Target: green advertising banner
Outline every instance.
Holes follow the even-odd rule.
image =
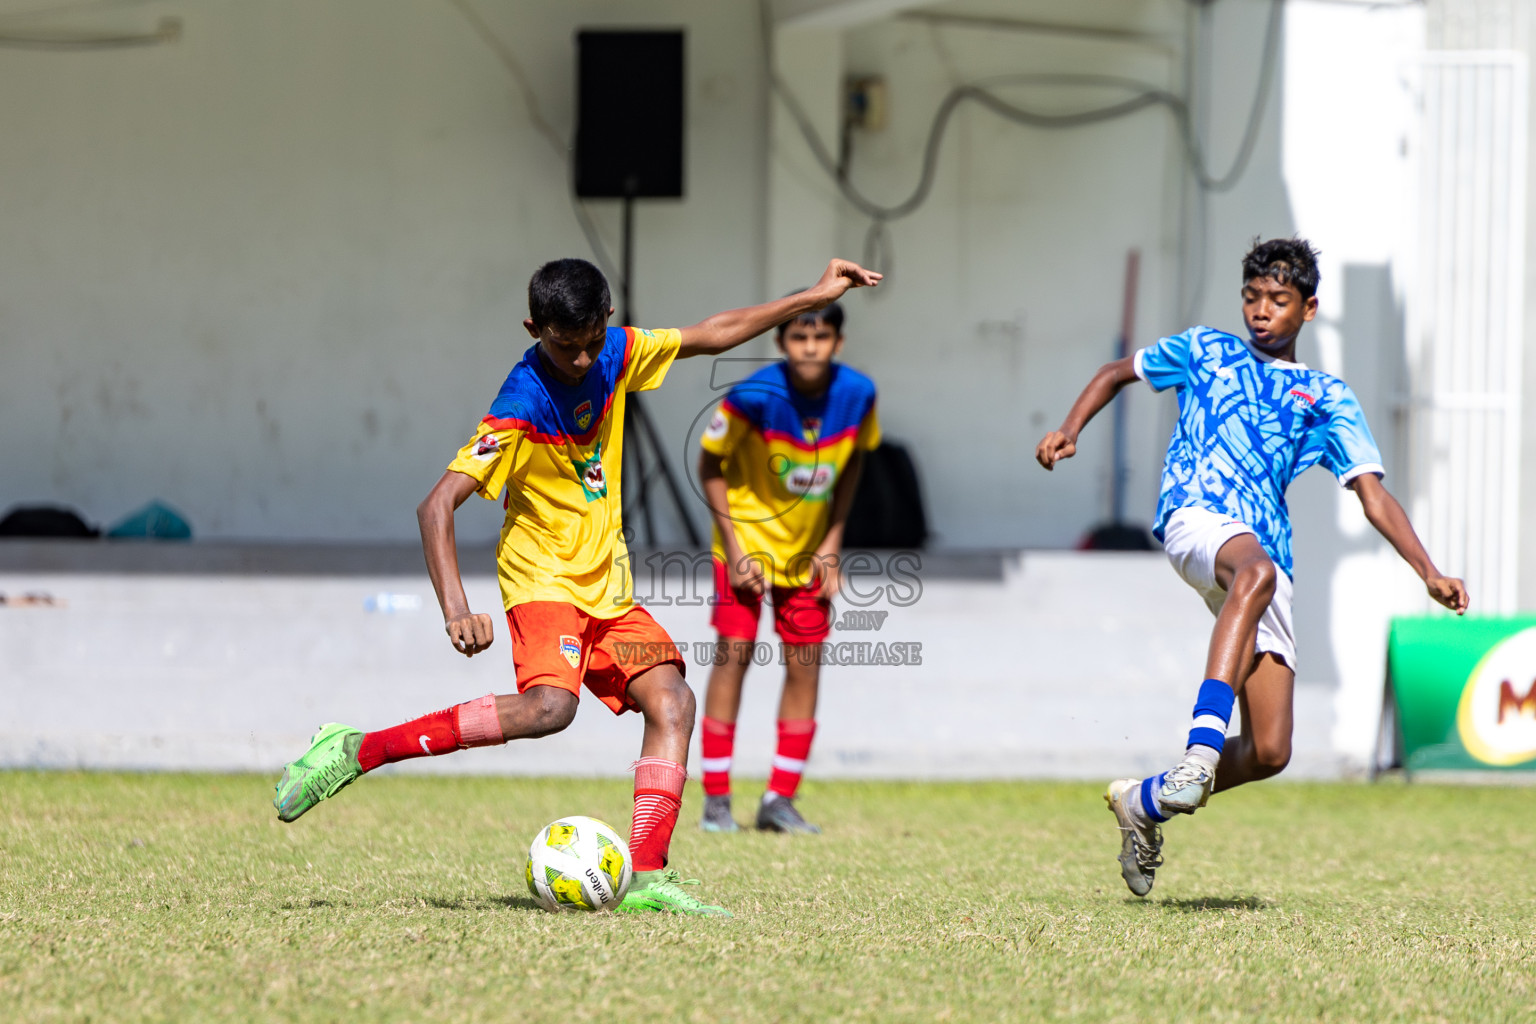
[[[1536,771],[1536,616],[1460,619],[1450,616],[1396,618],[1391,625],[1388,662],[1389,692],[1396,704],[1398,749],[1403,767],[1410,774],[1417,771]]]

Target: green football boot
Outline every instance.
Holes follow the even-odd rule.
[[[321,801],[334,795],[363,774],[357,758],[363,735],[362,731],[346,726],[332,723],[322,726],[313,738],[311,747],[302,757],[288,764],[275,787],[276,795],[273,802],[280,819],[285,822],[294,821]]]
[[[683,880],[675,870],[636,873],[631,889],[615,912],[624,913],[665,912],[709,916],[733,917],[730,912],[721,907],[707,904],[680,889],[682,885],[700,885],[699,879]]]

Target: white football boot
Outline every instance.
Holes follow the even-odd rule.
[[[1116,817],[1122,840],[1119,860],[1122,876],[1131,892],[1138,897],[1145,897],[1153,887],[1156,869],[1163,864],[1160,852],[1163,841],[1160,825],[1148,818],[1144,825],[1133,813],[1129,803],[1130,796],[1142,783],[1136,779],[1120,779],[1110,783],[1105,794],[1105,800]]]

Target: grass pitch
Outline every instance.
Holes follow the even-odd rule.
[[[626,782],[388,777],[364,780],[289,827],[274,819],[269,778],[230,776],[0,773],[0,1017],[6,1020],[535,1021],[1054,1020],[1117,1021],[1530,1021],[1536,1002],[1536,823],[1530,790],[1264,783],[1222,797],[1193,819],[1173,822],[1152,899],[1132,899],[1117,876],[1115,827],[1096,787],[1076,784],[808,784],[800,803],[826,836],[703,835],[693,827],[700,803],[691,786],[672,853],[675,867],[706,881],[700,895],[733,909],[735,920],[543,914],[524,893],[522,852],[537,829],[560,814],[587,813],[626,828],[630,801]],[[757,787],[739,786],[737,817],[747,816]]]

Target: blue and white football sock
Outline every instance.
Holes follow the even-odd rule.
[[[1188,735],[1185,759],[1198,762],[1214,773],[1222,750],[1235,699],[1234,690],[1222,680],[1208,679],[1202,683],[1193,712],[1191,727]],[[1166,773],[1160,773],[1143,780],[1138,790],[1131,795],[1133,812],[1139,811],[1152,821],[1162,823],[1169,818],[1157,801]]]
[[[1130,792],[1131,812],[1155,823],[1162,823],[1168,821],[1168,816],[1162,812],[1157,803],[1157,795],[1163,783],[1164,773],[1160,773],[1142,780],[1140,786]]]
[[[1222,750],[1235,699],[1234,689],[1220,679],[1206,679],[1202,683],[1193,712],[1191,727],[1188,735],[1185,759],[1197,761],[1214,772]]]

